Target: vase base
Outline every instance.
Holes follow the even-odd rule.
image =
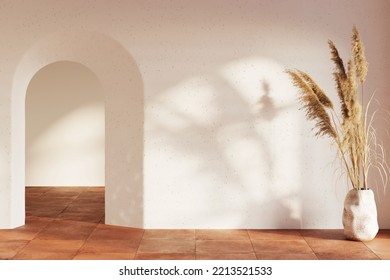
[[[353,189],[348,192],[345,199],[342,220],[344,228],[344,233],[345,237],[349,240],[362,241],[369,241],[374,239],[378,232],[379,228],[377,218],[377,213],[374,195],[373,191],[369,189],[365,190],[357,190]]]
[[[347,232],[345,229],[344,231],[344,235],[347,240],[354,241],[361,241],[359,242],[371,241],[376,238],[377,233],[369,235],[362,235],[360,236],[355,233]]]

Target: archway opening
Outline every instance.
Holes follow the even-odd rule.
[[[60,61],[48,65],[39,70],[32,78],[27,89],[25,108],[26,131],[25,135],[26,145],[25,177],[26,193],[26,216],[37,216],[61,218],[71,220],[94,222],[104,221],[105,152],[105,115],[104,92],[99,80],[91,70],[79,63],[68,61]]]
[[[25,224],[25,104],[28,85],[36,73],[45,66],[61,61],[71,61],[80,63],[92,71],[98,78],[104,90],[105,112],[105,224],[144,228],[144,86],[142,76],[137,63],[124,46],[110,37],[97,32],[79,31],[71,30],[67,32],[55,32],[38,41],[33,47],[28,50],[18,64],[12,79],[11,100],[11,118],[6,129],[10,129],[5,144],[10,149],[7,157],[10,177],[3,178],[5,196],[1,196],[0,213],[0,228],[14,228]]]

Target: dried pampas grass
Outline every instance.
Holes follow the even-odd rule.
[[[356,27],[354,25],[353,29],[352,44],[352,54],[354,62],[356,66],[356,74],[361,84],[362,82],[362,85],[365,81],[368,70],[368,64],[365,55],[365,48],[362,41],[361,40],[360,35]]]
[[[326,109],[327,108],[333,108],[333,105],[329,98],[326,95],[311,78],[310,76],[303,72],[298,70],[293,71],[291,70],[285,70],[291,77],[295,86],[299,88],[299,99],[303,107],[301,108],[305,109],[307,119],[316,121],[316,127],[317,129],[316,136],[320,136],[327,135],[332,138],[336,137],[337,133],[331,123],[330,117]]]
[[[333,73],[337,94],[339,98],[341,114],[341,119],[336,112],[332,102],[326,94],[318,85],[309,74],[300,70],[286,70],[293,83],[298,89],[298,98],[306,114],[306,119],[315,121],[316,136],[327,136],[331,138],[338,147],[338,153],[353,188],[356,189],[367,189],[367,179],[370,168],[375,168],[379,173],[383,180],[383,184],[386,185],[388,176],[388,168],[383,147],[379,142],[372,124],[373,117],[368,121],[368,112],[372,98],[371,98],[365,109],[362,105],[364,99],[362,95],[360,102],[358,95],[359,88],[357,80],[360,82],[361,91],[363,95],[363,86],[366,79],[368,68],[368,64],[364,53],[365,49],[358,30],[353,26],[352,46],[351,51],[353,56],[348,61],[346,67],[334,43],[330,39],[328,43],[331,55],[331,59],[335,65]]]

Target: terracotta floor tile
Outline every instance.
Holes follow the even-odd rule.
[[[135,253],[107,253],[103,252],[105,253],[79,253],[72,259],[77,260],[133,260],[135,255]]]
[[[87,239],[97,225],[98,224],[90,223],[73,221],[61,220],[54,220],[36,236],[36,239],[57,240],[82,240]]]
[[[385,239],[389,240],[390,238],[390,230],[380,230],[374,240],[381,239]]]
[[[143,239],[164,239],[183,240],[195,240],[195,230],[164,230],[152,229],[150,230],[145,230],[143,237]]]
[[[333,230],[302,230],[300,231],[302,235],[305,239],[317,239],[336,240],[343,240],[347,239],[345,237],[342,229],[335,229]]]
[[[136,261],[137,260],[195,260],[195,253],[140,253],[135,256]]]
[[[46,226],[47,226],[47,224],[53,221],[53,218],[39,217],[26,217],[25,220],[27,226],[31,227],[35,227],[42,228]]]
[[[63,209],[55,209],[47,208],[43,210],[44,209],[30,209],[26,208],[26,214],[28,213],[32,214],[29,216],[41,217],[54,218],[60,214],[62,211],[63,213]]]
[[[91,187],[89,188],[84,188],[84,192],[81,192],[82,197],[83,196],[90,195],[98,196],[100,197],[105,195],[105,191],[104,188],[95,187]]]
[[[104,201],[104,197],[105,197],[104,193],[90,192],[84,192],[79,195],[77,199],[81,201],[88,202],[100,201]]]
[[[48,211],[46,212],[51,212],[56,211],[61,212],[66,208],[69,203],[63,204],[59,203],[57,204],[48,204],[30,205],[26,205],[26,211],[30,211],[43,212]]]
[[[72,202],[70,201],[66,202],[62,202],[54,203],[56,202],[50,203],[45,202],[34,204],[30,204],[26,205],[26,210],[31,210],[40,211],[51,210],[49,211],[60,210],[62,211]]]
[[[335,250],[346,250],[353,251],[366,250],[367,248],[363,242],[352,241],[346,240],[321,239],[320,239],[308,239],[307,242],[314,252],[332,252]]]
[[[258,239],[263,240],[303,240],[303,236],[301,234],[299,230],[248,230],[248,233],[251,239],[254,240]]]
[[[87,213],[95,213],[104,214],[105,210],[104,208],[104,204],[91,204],[93,203],[85,204],[79,204],[73,203],[68,206],[69,207],[64,208],[64,211],[62,212]]]
[[[11,259],[16,260],[72,260],[74,257],[75,253],[70,253],[50,252],[45,252],[36,251],[32,252],[28,252],[30,253],[25,252],[18,254],[13,258]]]
[[[91,240],[127,240],[125,239],[134,240],[141,240],[142,237],[144,233],[144,229],[131,228],[127,227],[115,226],[102,224],[98,224],[97,226],[91,234],[89,238]]]
[[[128,253],[135,254],[139,245],[140,241],[136,240],[87,240],[79,252],[82,253]]]
[[[41,196],[43,193],[38,193],[39,192],[35,193],[26,193],[25,196],[27,199],[35,199]]]
[[[248,253],[253,253],[253,249],[250,240],[196,240],[196,253],[206,253],[225,254]]]
[[[195,232],[197,241],[198,240],[249,240],[249,236],[247,230],[196,230]]]
[[[92,186],[94,187],[89,187],[88,186],[87,191],[94,192],[102,193],[103,192],[104,194],[105,188],[104,186]]]
[[[77,192],[61,192],[63,193],[57,192],[49,192],[51,191],[44,193],[40,198],[40,200],[55,201],[53,200],[64,202],[75,199],[76,198],[81,194]]]
[[[318,260],[317,256],[313,253],[305,253],[301,254],[293,253],[286,253],[275,252],[277,253],[271,252],[265,252],[261,253],[257,253],[256,255],[258,260]]]
[[[104,199],[98,199],[100,200],[92,199],[78,199],[80,198],[73,200],[71,204],[68,206],[69,208],[73,207],[86,208],[98,209],[103,208],[104,210]]]
[[[377,237],[373,240],[368,242],[364,242],[365,245],[375,253],[380,254],[386,254],[390,253],[390,239]]]
[[[16,241],[12,240],[8,240],[6,241],[0,240],[0,260],[4,260],[13,258],[20,250],[26,246],[29,241],[25,240],[20,240]]]
[[[57,217],[57,219],[69,220],[74,221],[80,221],[84,222],[97,223],[101,220],[103,215],[100,213],[88,213],[80,212],[82,213],[66,212],[61,212]]]
[[[47,192],[49,189],[50,188],[42,187],[26,187],[25,190],[25,196],[29,198],[33,198],[35,199],[40,196]],[[26,202],[29,202],[27,199]]]
[[[354,252],[348,252],[342,251],[344,252],[321,253],[316,253],[318,259],[323,260],[378,260],[380,259],[377,255],[370,251]]]
[[[380,259],[385,260],[390,260],[390,253],[376,253],[376,254]]]
[[[85,213],[87,214],[94,213],[104,214],[104,204],[99,204],[99,205],[95,203],[82,204],[78,204],[75,202],[73,202],[65,208],[63,212]]]
[[[218,253],[197,253],[196,255],[196,259],[199,260],[255,260],[257,259],[255,254],[253,253],[231,253],[233,254],[226,253],[222,254]]]
[[[380,235],[384,236],[387,236],[387,238],[390,238],[390,229],[380,229],[377,236],[382,236]]]
[[[104,187],[46,187],[34,188],[26,187],[26,217],[42,217],[59,218],[64,220],[81,221],[86,222],[99,223],[104,215]]]
[[[44,194],[38,198],[35,203],[30,204],[30,203],[25,204],[28,206],[37,206],[41,205],[54,206],[58,205],[61,206],[66,206],[68,205],[78,197],[76,196],[70,196],[56,197],[55,195],[49,196],[48,194]]]
[[[378,256],[373,253],[364,243],[360,242],[344,240],[311,239],[307,241],[310,246],[319,259],[345,260],[346,259],[355,260],[364,259],[362,260],[378,259]]]
[[[26,223],[24,226],[18,227],[14,229],[0,230],[0,240],[31,240],[45,227],[53,220],[49,218],[43,218],[27,217],[26,219]]]
[[[105,194],[104,192],[100,192],[86,191],[87,192],[80,193],[76,200],[79,200],[85,202],[104,202],[105,198]]]
[[[313,252],[306,242],[303,240],[252,240],[253,248],[257,254],[261,254],[265,252],[268,252],[284,254],[309,254]]]
[[[137,254],[146,253],[195,253],[195,240],[179,240],[159,239],[144,239],[141,241]]]
[[[54,193],[63,194],[68,192],[70,193],[74,192],[81,193],[87,190],[89,188],[87,187],[60,187],[56,186],[58,187],[47,187],[48,189],[47,193]]]
[[[30,231],[26,230],[23,228],[16,228],[18,229],[0,230],[0,241],[5,240],[31,240],[36,236],[38,232]]]
[[[79,240],[31,240],[13,259],[41,260],[63,260],[72,259],[76,254],[85,241]]]
[[[72,199],[52,199],[48,200],[44,198],[39,198],[34,202],[27,202],[26,204],[26,208],[29,208],[39,210],[45,210],[46,208],[57,209],[65,207],[68,205],[72,202]]]
[[[32,211],[26,210],[26,216],[44,217],[51,218],[55,218],[63,211],[61,210],[42,210]]]

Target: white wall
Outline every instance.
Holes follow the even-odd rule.
[[[105,167],[104,162],[105,143],[104,134],[104,93],[98,79],[91,71],[81,64],[63,61],[48,65],[39,71],[32,79],[27,90],[26,103],[26,186],[104,186]]]
[[[309,72],[335,99],[327,40],[332,39],[337,45],[343,57],[348,57],[352,25],[357,24],[365,43],[370,67],[365,93],[376,91],[376,95],[385,109],[389,106],[387,78],[390,70],[388,29],[390,4],[387,0],[330,1],[233,1],[117,1],[115,5],[108,1],[66,1],[53,5],[51,1],[40,0],[35,2],[11,1],[1,4],[0,30],[4,38],[1,48],[0,83],[1,101],[10,104],[10,86],[14,70],[23,57],[39,40],[56,33],[79,31],[98,31],[118,41],[134,58],[142,76],[145,114],[144,125],[143,173],[137,176],[143,178],[141,200],[121,199],[120,207],[142,202],[143,215],[142,227],[151,228],[341,228],[341,214],[346,185],[334,171],[335,151],[327,139],[315,139],[311,130],[312,124],[306,121],[295,98],[295,90],[283,71],[286,67],[299,68]],[[9,110],[7,106],[0,114],[0,140],[4,154],[1,191],[7,194],[10,184],[10,169]],[[377,193],[379,219],[381,228],[390,228],[390,194]],[[131,191],[134,185],[125,183],[121,175],[114,178],[123,190]],[[43,55],[34,57],[30,63],[43,63]],[[115,71],[108,54],[103,60]],[[378,129],[381,133],[386,127],[384,122],[378,122]],[[113,219],[112,223],[120,224],[123,219]],[[110,89],[105,88],[107,96],[110,101]],[[378,176],[373,176],[371,180],[373,185]],[[134,148],[129,141],[128,149]]]

